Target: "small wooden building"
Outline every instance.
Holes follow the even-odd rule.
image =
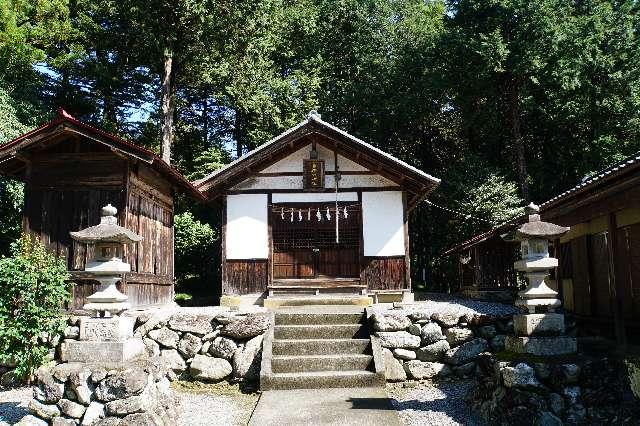
[[[57,118],[28,133],[0,146],[0,174],[25,182],[25,202],[23,218],[23,230],[39,237],[49,249],[66,260],[74,282],[73,297],[70,309],[81,308],[86,298],[94,292],[97,284],[89,273],[83,272],[86,260],[91,257],[85,244],[74,242],[68,233],[100,223],[100,209],[109,202],[118,209],[119,224],[143,236],[143,240],[125,251],[125,261],[131,265],[131,272],[124,274],[119,289],[129,296],[131,304],[136,307],[168,303],[173,301],[174,288],[173,204],[176,191],[183,191],[201,201],[202,196],[183,176],[150,151],[79,121],[60,109]]]
[[[355,288],[364,293],[391,291],[396,292],[410,291],[410,270],[408,228],[409,212],[439,185],[439,180],[325,122],[316,113],[311,113],[303,122],[214,173],[195,183],[208,199],[218,201],[223,208],[222,244],[222,296],[258,296],[279,291],[313,290],[318,293],[338,289]]]
[[[552,275],[550,283],[561,295],[565,309],[573,311],[582,323],[612,333],[614,323],[618,338],[622,338],[622,327],[626,327],[629,333],[640,329],[640,152],[584,180],[574,187],[540,205],[540,213],[543,220],[572,228],[567,234],[553,242],[552,254],[559,259],[559,266]],[[468,292],[515,286],[515,276],[511,260],[517,253],[517,244],[504,242],[500,237],[514,228],[525,219],[521,219],[473,238],[450,249],[443,254],[457,256],[460,267],[460,281],[462,289]]]

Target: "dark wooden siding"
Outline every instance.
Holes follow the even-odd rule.
[[[133,306],[163,304],[173,301],[174,252],[173,243],[173,191],[169,181],[143,164],[135,165],[100,145],[87,140],[64,140],[34,156],[32,161],[31,172],[26,181],[24,220],[25,230],[39,237],[48,249],[65,259],[69,271],[83,271],[87,261],[93,257],[92,249],[71,239],[69,233],[100,223],[100,208],[110,203],[118,209],[119,223],[144,237],[144,241],[125,251],[125,261],[131,263],[132,273],[125,275],[119,285]],[[80,308],[97,287],[96,280],[85,278],[76,278],[70,308]]]
[[[131,264],[132,272],[155,274],[165,276],[173,276],[173,213],[172,208],[153,200],[137,189],[132,189],[128,198],[128,210],[126,218],[126,227],[142,236],[144,240],[129,247],[126,256],[127,261]]]
[[[607,242],[608,236],[606,232],[591,235],[589,239],[589,263],[591,268],[590,275],[591,302],[593,315],[601,317],[609,317],[612,315],[611,302],[612,304],[609,274],[609,262],[607,248]]]
[[[258,259],[254,260],[226,260],[225,271],[225,280],[223,284],[223,293],[234,295],[242,295],[256,293],[262,293],[267,290],[268,272],[268,261],[265,259]]]
[[[588,237],[586,235],[571,240],[571,246],[572,260],[574,305],[575,312],[582,315],[591,315],[592,310],[591,307],[590,270],[588,262]]]
[[[615,264],[616,270],[616,280],[620,281],[620,286],[623,290],[622,299],[622,308],[623,314],[626,319],[640,319],[640,224],[633,225],[617,229],[617,256]]]
[[[367,285],[368,290],[395,290],[407,288],[405,277],[405,258],[403,257],[376,258],[366,257],[363,258],[364,261],[362,266],[361,283]]]
[[[28,231],[39,237],[49,250],[65,259],[69,270],[84,270],[87,259],[92,257],[92,252],[88,250],[85,244],[75,242],[70,237],[69,232],[78,230],[98,224],[100,220],[100,207],[110,203],[121,211],[120,191],[104,189],[65,190],[32,188],[27,191],[27,196],[29,200],[27,213],[29,226]]]
[[[506,242],[499,237],[497,237],[477,247],[477,253],[478,261],[473,263],[477,265],[476,284],[480,289],[490,289],[513,288],[517,287],[516,274],[514,267],[514,262],[518,259],[519,249],[519,245],[515,243]]]

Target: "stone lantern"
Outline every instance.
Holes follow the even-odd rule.
[[[124,273],[130,271],[130,265],[122,261],[123,250],[125,245],[143,240],[140,236],[117,224],[117,209],[110,204],[101,209],[101,223],[77,232],[70,232],[72,239],[94,246],[94,257],[86,263],[85,271],[90,273],[100,284],[99,291],[88,297],[83,309],[94,312],[94,317],[81,317],[79,341],[64,341],[61,348],[61,358],[65,361],[76,362],[119,362],[143,356],[145,349],[141,339],[133,337],[134,317],[119,316],[130,307],[127,296],[117,290],[116,285]]]
[[[528,282],[527,287],[518,293],[518,298],[514,304],[527,310],[528,314],[514,315],[514,327],[516,336],[508,336],[505,342],[506,349],[515,352],[539,355],[558,355],[576,352],[576,339],[564,335],[564,316],[553,312],[562,305],[557,297],[558,293],[546,285],[545,280],[549,275],[551,269],[558,266],[558,259],[549,256],[549,240],[556,238],[568,232],[570,228],[541,221],[538,206],[532,203],[527,208],[530,213],[528,222],[516,230],[515,240],[520,242],[522,259],[514,263],[515,269],[524,273]],[[537,310],[545,311],[537,314]]]
[[[526,289],[518,293],[519,298],[515,304],[525,308],[533,315],[536,311],[536,307],[546,307],[550,313],[562,304],[557,298],[557,292],[547,286],[545,279],[549,274],[551,269],[558,266],[558,259],[549,256],[549,240],[556,238],[568,232],[569,228],[541,221],[538,206],[532,203],[528,208],[533,214],[529,214],[529,221],[516,230],[516,240],[521,242],[521,249],[522,259],[514,263],[515,269],[524,272],[527,278],[528,284]]]
[[[85,271],[93,273],[101,285],[100,290],[87,298],[89,302],[82,307],[86,310],[94,311],[97,317],[117,315],[131,307],[126,301],[128,297],[116,289],[116,284],[121,278],[122,273],[131,271],[130,265],[122,261],[124,245],[141,241],[142,237],[123,227],[117,225],[117,209],[110,204],[101,209],[101,224],[75,232],[70,232],[71,237],[78,242],[94,245],[94,257],[86,263]]]

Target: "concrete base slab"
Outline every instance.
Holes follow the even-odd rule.
[[[563,334],[565,330],[564,323],[564,314],[547,313],[545,314],[535,314],[517,315],[513,316],[515,333],[519,336],[529,336],[533,335],[548,336],[555,336]]]
[[[60,352],[62,361],[73,362],[122,362],[142,357],[146,354],[144,344],[141,339],[133,338],[123,342],[102,342],[80,341],[66,341],[61,344]]]
[[[220,306],[227,307],[236,307],[241,308],[248,307],[256,305],[262,305],[264,298],[264,294],[259,294],[237,295],[222,295],[220,301]]]
[[[360,425],[400,426],[401,424],[397,411],[393,408],[384,388],[339,388],[321,391],[316,389],[264,391],[250,420],[249,425],[253,426],[282,425]]]
[[[529,337],[507,336],[505,340],[505,349],[512,352],[524,354],[529,354],[541,356],[552,356],[572,354],[577,352],[577,342],[576,338],[566,336],[544,337]]]

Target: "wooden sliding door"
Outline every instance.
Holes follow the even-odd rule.
[[[339,241],[336,243],[336,214],[335,203],[314,203],[304,204],[292,203],[290,204],[274,204],[271,208],[271,214],[273,249],[273,278],[278,279],[297,279],[331,277],[359,277],[360,228],[361,218],[359,205],[355,203],[338,203],[339,220],[338,225]],[[348,211],[345,217],[345,207]]]

